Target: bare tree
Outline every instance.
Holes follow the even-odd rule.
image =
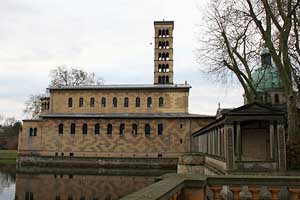
[[[103,85],[103,79],[99,78],[97,78],[95,74],[87,72],[81,69],[71,68],[70,69],[65,66],[60,66],[55,69],[50,71],[50,73],[51,81],[50,86],[60,87],[61,86],[71,86],[90,85]]]
[[[253,84],[252,70],[254,69],[258,59],[261,39],[269,50],[273,61],[278,70],[280,77],[282,81],[287,99],[288,123],[288,131],[290,136],[294,136],[298,133],[297,118],[296,93],[300,87],[295,87],[297,78],[299,78],[299,57],[300,53],[299,40],[299,4],[300,0],[287,0],[283,1],[273,0],[248,0],[244,1],[224,0],[213,0],[205,25],[209,34],[206,46],[202,52],[204,52],[204,58],[209,61],[211,68],[211,72],[233,73],[237,78],[243,87],[247,98],[249,102],[256,96],[256,85]]]
[[[258,32],[253,25],[252,20],[246,17],[242,17],[240,13],[234,11],[236,1],[230,1],[214,0],[210,6],[210,10],[204,20],[206,22],[202,28],[205,30],[205,37],[201,36],[202,39],[200,39],[202,48],[199,49],[199,62],[205,62],[206,69],[209,73],[226,82],[228,78],[234,75],[239,81],[243,88],[248,102],[253,102],[256,96],[256,89],[257,85],[254,85],[252,74],[253,69],[257,66],[257,62],[259,55],[259,50],[257,47],[259,43],[256,38]]]
[[[72,68],[68,68],[65,66],[60,66],[50,71],[50,76],[51,80],[50,87],[72,86],[89,85],[103,85],[104,81],[100,78],[97,78],[95,74],[87,72],[81,69]],[[25,105],[24,114],[28,116],[27,117],[31,119],[38,119],[41,111],[41,98],[43,98],[47,96],[46,94],[38,94],[36,95],[31,95],[27,101],[26,100]]]
[[[47,95],[43,94],[39,94],[35,95],[30,95],[29,99],[25,102],[25,109],[23,111],[27,118],[32,119],[38,119],[41,111],[41,98],[45,97]]]

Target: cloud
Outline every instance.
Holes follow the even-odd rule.
[[[197,34],[196,25],[201,23],[201,13],[199,8],[205,8],[206,1],[186,0],[188,1],[160,0],[145,1],[137,0],[118,0],[114,1],[94,0],[83,1],[79,0],[45,0],[41,1],[29,0],[2,0],[0,10],[0,40],[1,44],[0,61],[0,111],[21,116],[23,103],[30,94],[39,93],[45,90],[49,82],[49,70],[61,65],[76,66],[95,73],[106,80],[106,84],[127,83],[153,83],[153,44],[153,37],[154,33],[153,20],[175,20],[174,41],[174,59],[175,83],[183,83],[186,79],[193,87],[190,92],[190,111],[195,113],[214,114],[218,101],[229,107],[239,106],[242,101],[241,88],[227,91],[206,80],[199,72],[199,65],[196,61],[194,51],[197,46],[195,39]],[[12,106],[6,108],[4,102],[12,102]]]

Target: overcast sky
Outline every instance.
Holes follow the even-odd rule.
[[[189,109],[190,113],[209,114],[215,114],[219,101],[222,107],[237,107],[242,105],[242,90],[237,84],[226,88],[220,84],[214,82],[200,71],[202,65],[196,61],[197,35],[197,26],[202,23],[201,18],[207,6],[204,0],[116,0],[112,1],[96,0],[1,0],[0,13],[0,114],[7,116],[14,116],[20,119],[24,117],[22,113],[25,101],[30,95],[43,92],[49,83],[49,70],[61,65],[74,66],[96,74],[105,79],[105,84],[140,83],[153,83],[153,38],[154,34],[153,21],[158,20],[174,20],[175,24],[174,35],[174,83],[183,83],[186,79],[192,86],[190,93],[190,104]]]

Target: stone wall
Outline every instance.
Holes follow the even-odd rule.
[[[177,158],[179,153],[187,152],[190,148],[190,134],[209,122],[209,118],[199,119],[47,119],[35,121],[25,121],[19,139],[19,145],[18,149],[20,155],[60,156],[83,157],[120,157],[155,158],[159,157],[166,158]],[[139,126],[137,135],[132,134],[132,124],[136,123]],[[37,136],[29,136],[29,128],[37,128]],[[76,123],[76,130],[75,134],[70,134],[70,127],[71,123]],[[100,123],[100,134],[94,134],[94,127],[96,123]],[[145,124],[149,123],[151,128],[149,136],[145,135]],[[107,135],[107,126],[110,122],[113,127],[112,135]],[[82,134],[82,126],[85,122],[88,126],[88,130],[87,134]],[[61,122],[64,126],[64,130],[63,134],[58,134],[58,127]],[[162,135],[158,135],[158,124],[163,124],[163,131]],[[125,124],[125,130],[123,135],[120,135],[120,124]]]
[[[153,89],[141,90],[135,89],[137,90],[57,90],[51,91],[50,98],[50,112],[55,113],[124,113],[152,113],[156,112],[163,113],[188,113],[188,96],[189,94],[188,89],[159,89],[161,90]],[[164,106],[159,108],[158,101],[160,97],[164,97]],[[152,98],[152,107],[148,108],[147,105],[147,100],[148,96]],[[101,100],[102,96],[106,98],[106,107],[101,107]],[[129,107],[124,107],[124,100],[125,96],[129,98]],[[90,98],[95,97],[95,107],[90,107]],[[117,107],[113,107],[112,102],[114,97],[118,98]],[[68,99],[71,97],[73,100],[73,106],[68,108]],[[79,99],[81,96],[84,100],[83,107],[79,107]],[[140,107],[136,107],[136,97],[140,97]]]

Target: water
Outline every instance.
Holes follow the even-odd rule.
[[[164,174],[161,172],[150,173],[150,175],[144,175],[140,173],[129,173],[132,175],[127,175],[119,171],[115,171],[111,173],[107,173],[99,175],[99,171],[94,174],[75,173],[65,172],[62,170],[53,172],[49,171],[38,173],[34,168],[31,173],[17,173],[14,166],[0,166],[0,200],[78,200],[116,200],[131,193],[141,189],[153,183],[156,176]],[[149,174],[148,172],[144,172],[144,174]]]

